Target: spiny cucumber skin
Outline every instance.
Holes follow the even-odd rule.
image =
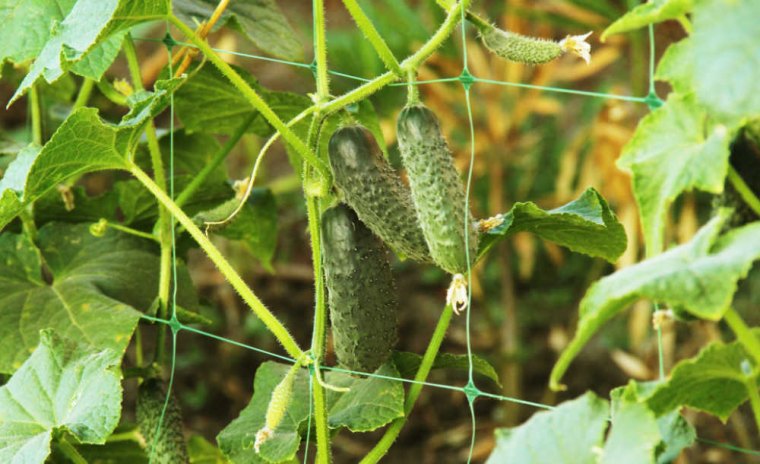
[[[452,155],[442,134],[438,120],[432,111],[423,105],[412,105],[403,109],[399,117],[397,128],[400,152],[407,171],[417,216],[433,260],[438,266],[452,274],[465,273],[468,267],[465,243],[465,223],[467,223],[470,264],[477,255],[478,236],[470,213],[465,214],[466,194],[458,172],[454,164]]]
[[[563,54],[562,46],[557,42],[530,37],[492,27],[481,36],[483,42],[490,51],[503,58],[516,62],[535,65],[547,63],[557,58]]]
[[[339,362],[349,369],[364,372],[373,372],[389,359],[397,338],[396,328],[398,308],[395,285],[387,257],[387,250],[380,240],[359,220],[355,212],[342,203],[325,211],[322,216],[321,228],[324,271],[327,288],[334,347]]]
[[[138,426],[146,442],[146,454],[151,458],[151,464],[189,464],[189,459],[183,434],[181,412],[174,396],[170,394],[165,414],[161,424],[158,439],[155,438],[155,433],[158,427],[166,396],[166,392],[158,379],[147,379],[140,385],[138,392],[136,413]]]
[[[343,200],[355,210],[362,222],[395,251],[410,259],[421,262],[430,262],[430,256],[424,237],[417,221],[409,190],[383,156],[371,132],[360,125],[349,125],[338,129],[332,136],[329,143],[329,158],[336,186],[342,192]]]

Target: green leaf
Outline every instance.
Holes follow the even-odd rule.
[[[501,224],[481,234],[478,255],[479,260],[498,241],[514,233],[525,231],[531,232],[542,238],[566,247],[573,251],[596,257],[601,257],[613,263],[625,250],[627,242],[624,230],[605,200],[595,189],[589,188],[577,199],[561,207],[548,211],[542,210],[532,202],[516,203],[509,212],[505,214]]]
[[[674,95],[670,97],[664,106],[647,115],[639,124],[634,135],[624,148],[617,165],[632,172],[634,192],[640,211],[648,255],[652,256],[662,251],[666,214],[671,204],[682,192],[697,189],[713,193],[722,192],[728,167],[729,145],[732,139],[731,131],[722,125],[709,123],[707,112],[697,104],[693,96]]]
[[[695,75],[700,77],[695,82],[697,95],[699,99],[711,112],[728,119],[740,119],[746,117],[757,117],[760,113],[760,94],[757,90],[757,77],[760,73],[760,53],[756,45],[760,42],[760,22],[756,20],[760,15],[760,3],[755,0],[703,0],[695,2],[693,15],[694,31],[692,38],[694,46],[694,65]]]
[[[97,350],[60,337],[48,329],[39,333],[40,344],[22,366],[0,390],[0,462],[43,463],[50,452],[50,443],[54,433],[66,430],[82,443],[103,443],[118,423],[121,407],[121,375],[118,368],[122,352],[110,350]]]
[[[140,434],[138,427],[133,424],[122,424],[118,426],[107,439],[106,443],[101,445],[95,445],[77,444],[76,449],[88,463],[101,464],[149,464],[149,459],[141,443],[145,440]],[[54,453],[51,458],[51,462],[68,462],[68,459],[59,452],[54,449]]]
[[[643,404],[633,401],[622,400],[615,407],[612,416],[612,427],[603,449],[601,464],[626,464],[655,463],[655,450],[661,439],[658,424],[654,414]]]
[[[244,2],[231,2],[217,23],[216,27],[227,24],[240,32],[265,52],[284,59],[298,61],[303,59],[303,47],[298,40],[297,36],[278,6],[273,0],[248,0]],[[209,18],[218,4],[217,0],[173,0],[174,12],[184,23],[193,28],[199,23]]]
[[[11,189],[1,190],[2,192],[0,198],[0,230],[2,230],[11,220],[24,211],[24,206],[19,199],[18,195]]]
[[[5,263],[0,269],[0,321],[0,373],[11,373],[19,367],[38,343],[39,329],[54,328],[65,336],[84,341],[99,349],[108,348],[123,354],[141,314],[134,308],[148,308],[156,294],[158,277],[158,258],[153,252],[154,244],[110,229],[101,239],[90,235],[86,224],[72,226],[52,223],[40,228],[38,235],[39,251],[26,236],[7,233],[0,235],[0,262]],[[43,259],[46,266],[43,274]]]
[[[274,196],[270,190],[265,188],[254,188],[249,198],[243,207],[229,224],[216,228],[212,225],[210,230],[229,239],[243,241],[251,252],[268,271],[273,272],[272,262],[277,242],[277,210]],[[199,213],[192,218],[200,227],[204,227],[205,222],[216,222],[225,220],[240,205],[240,199],[233,198],[210,210]]]
[[[192,435],[188,440],[187,446],[190,462],[192,464],[226,464],[228,461],[217,447],[212,444],[200,435]]]
[[[689,37],[669,46],[658,63],[655,75],[655,79],[669,82],[676,93],[685,95],[694,92],[694,61],[695,63],[693,40]]]
[[[639,397],[657,414],[684,406],[690,407],[716,416],[725,422],[733,411],[748,399],[748,388],[758,388],[758,379],[750,373],[756,368],[751,357],[738,341],[726,344],[715,341],[702,350],[697,357],[678,362],[667,380],[651,388],[645,393],[639,393]],[[756,329],[752,332],[760,338],[760,330]]]
[[[272,437],[262,444],[259,456],[253,449],[256,433],[265,425],[265,414],[274,388],[285,376],[290,366],[272,362],[265,362],[257,369],[254,381],[254,392],[250,402],[241,412],[239,416],[224,428],[217,436],[219,447],[223,454],[234,463],[249,463],[282,462],[294,458],[299,446],[301,438],[298,430],[302,423],[307,420],[309,413],[309,397],[308,374],[302,370],[297,373],[289,406],[282,422],[276,429]]]
[[[394,352],[393,357],[394,363],[399,371],[401,376],[405,378],[413,378],[420,366],[422,357],[416,353],[406,352]],[[436,358],[431,369],[456,369],[466,371],[469,369],[469,361],[467,355],[458,355],[447,353],[439,353]],[[485,359],[476,355],[472,355],[473,367],[473,371],[486,377],[494,381],[497,385],[501,386],[498,375],[494,367]]]
[[[601,41],[605,41],[608,36],[638,29],[648,25],[682,17],[691,10],[693,6],[693,0],[652,0],[652,1],[639,5],[618,19],[605,30],[601,37]]]
[[[404,416],[404,389],[401,382],[377,377],[357,378],[335,371],[326,373],[326,382],[334,386],[351,388],[349,392],[341,393],[327,390],[328,414],[328,425],[332,428],[346,427],[353,432],[366,432],[374,430],[387,424],[396,419]],[[398,378],[399,374],[393,363],[389,362],[379,368],[375,373],[389,378]]]
[[[5,61],[21,64],[36,57],[42,49],[50,36],[50,31],[55,23],[62,21],[77,0],[62,0],[50,1],[28,0],[0,0],[0,24],[4,24],[0,32],[0,41],[3,45],[0,49],[0,69]]]
[[[128,97],[127,102],[130,108],[129,113],[123,117],[119,125],[121,127],[137,127],[146,121],[153,118],[159,114],[171,104],[171,95],[187,80],[183,77],[164,79],[156,81],[153,91],[139,91],[134,93]]]
[[[228,135],[235,132],[244,119],[252,113],[257,112],[254,108],[219,70],[213,66],[204,66],[191,73],[185,84],[175,94],[175,110],[188,132],[203,132]],[[265,90],[247,70],[234,66],[235,71],[265,100],[272,110],[286,122],[312,104],[307,96],[286,92],[277,92]],[[263,116],[258,114],[246,131],[265,137],[272,134],[273,130]]]
[[[657,450],[657,464],[669,464],[675,460],[682,450],[692,445],[696,439],[696,432],[693,426],[688,422],[679,414],[678,410],[674,410],[664,415],[660,416],[657,420],[662,440]]]
[[[130,149],[135,133],[139,132],[135,126],[118,127],[105,123],[98,117],[97,110],[90,108],[81,108],[70,115],[41,149],[30,147],[11,164],[5,176],[0,182],[0,192],[3,192],[3,203],[10,205],[5,207],[0,204],[0,228],[8,223],[19,211],[12,206],[15,202],[7,199],[5,191],[11,190],[23,194],[17,200],[25,204],[29,204],[68,178],[95,171],[110,169],[128,169],[128,164],[125,158]]]
[[[282,462],[293,460],[300,445],[301,435],[308,419],[310,402],[308,373],[304,368],[296,374],[292,395],[284,420],[277,428],[273,436],[261,445],[261,454],[257,455],[253,449],[256,433],[264,426],[266,411],[274,388],[288,372],[290,366],[273,362],[265,362],[257,369],[254,381],[254,393],[250,402],[235,420],[228,425],[216,438],[220,449],[227,458],[236,463]],[[343,373],[325,370],[325,381],[336,386],[347,386],[352,389],[346,393],[327,391],[328,424],[333,428],[345,427],[353,431],[367,431],[376,429],[403,415],[404,392],[401,382],[376,377],[355,378]],[[398,373],[392,363],[386,363],[375,372],[380,375],[398,377]]]
[[[575,356],[604,323],[639,299],[644,298],[663,303],[671,307],[679,307],[698,317],[711,320],[719,320],[730,304],[737,287],[738,280],[746,276],[753,262],[760,258],[760,222],[753,223],[718,237],[725,219],[725,214],[721,214],[702,228],[690,242],[671,249],[659,255],[618,271],[596,282],[588,291],[580,304],[580,318],[574,338],[562,354],[553,369],[550,380],[552,388],[559,388],[558,382]]]
[[[598,456],[597,448],[602,444],[607,423],[609,408],[607,401],[596,397],[593,393],[589,392],[579,398],[563,403],[554,410],[535,413],[525,424],[509,429],[504,428],[496,430],[496,447],[486,462],[490,464],[512,463],[529,464],[550,463],[555,464],[596,463]]]
[[[10,105],[27,91],[41,76],[48,82],[53,82],[59,78],[68,70],[72,70],[73,65],[83,59],[99,44],[108,40],[112,34],[125,30],[132,26],[146,21],[164,18],[169,12],[170,4],[169,0],[145,0],[137,2],[129,0],[78,0],[61,22],[49,22],[43,30],[50,31],[50,35],[39,52],[27,75],[23,80],[7,105]],[[94,70],[101,75],[111,62],[100,61],[115,58],[114,45],[111,41],[98,50],[89,64],[81,66],[78,70],[87,75]],[[96,74],[87,76],[99,78]],[[24,18],[15,18],[20,22]]]

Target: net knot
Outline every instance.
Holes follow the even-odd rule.
[[[663,100],[659,98],[655,91],[651,91],[645,98],[644,101],[651,111],[655,110],[660,107],[663,106],[664,102]]]
[[[464,386],[463,390],[469,402],[473,402],[477,397],[481,396],[482,392],[477,388],[471,380]]]
[[[168,321],[168,325],[172,331],[172,333],[176,335],[182,328],[183,327],[180,321],[177,319],[176,314],[173,314],[171,319]]]
[[[458,79],[465,89],[465,90],[469,90],[470,88],[476,81],[475,77],[465,68],[460,75]]]
[[[178,43],[173,37],[170,32],[167,31],[162,40],[162,43],[169,49],[173,48],[174,46],[178,45]]]

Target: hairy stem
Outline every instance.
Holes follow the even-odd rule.
[[[42,118],[41,113],[39,91],[36,85],[32,85],[29,91],[29,105],[31,117],[32,135],[32,141],[36,144],[41,146],[43,144],[42,131]]]
[[[313,0],[314,41],[314,47],[316,66],[316,87],[318,104],[329,98],[329,80],[327,60],[326,32],[323,0]],[[309,146],[310,150],[313,147]]]
[[[760,395],[758,391],[757,382],[757,376],[753,376],[746,381],[746,387],[747,389],[751,407],[756,424],[759,429],[760,427]]]
[[[443,310],[414,379],[415,383],[410,386],[405,402],[404,409],[405,414],[404,417],[394,420],[388,428],[383,436],[371,451],[362,459],[361,464],[369,464],[378,462],[388,451],[400,433],[408,418],[420,393],[437,356],[439,350],[451,320],[453,310],[451,306],[447,305]]]
[[[82,107],[86,106],[87,102],[88,102],[95,84],[94,80],[90,78],[84,78],[84,79],[80,87],[80,89],[74,102],[71,111],[73,112]]]
[[[158,311],[158,316],[163,319],[167,319],[168,313],[171,286],[172,268],[172,221],[165,207],[158,204],[158,217],[159,231],[158,238],[160,246],[160,265],[158,295],[159,306]],[[145,131],[155,182],[163,191],[167,191],[167,181],[160,148],[158,141],[154,124],[151,119],[146,126]],[[133,86],[137,91],[144,90],[139,63],[135,46],[130,33],[124,39],[123,48]],[[166,356],[165,342],[168,328],[164,324],[158,329],[155,357],[155,361],[162,366]]]
[[[724,319],[734,333],[741,344],[753,358],[756,365],[760,366],[760,340],[752,334],[751,330],[734,308],[729,308],[725,314]]]
[[[482,33],[486,32],[493,27],[488,21],[473,13],[469,11],[466,11],[466,19],[475,26]],[[454,5],[454,0],[436,0],[436,3],[442,8],[448,12]]]
[[[303,353],[291,335],[278,319],[269,311],[209,239],[184,212],[150,177],[136,165],[132,164],[129,170],[156,198],[159,202],[169,210],[200,246],[226,279],[275,337],[291,358],[300,359]]]
[[[729,166],[728,173],[728,179],[744,201],[752,210],[756,215],[760,216],[760,199],[756,196],[752,190],[738,173],[732,166]]]
[[[57,446],[60,452],[70,461],[74,464],[87,464],[87,461],[79,452],[65,437],[61,437],[57,442]]]
[[[402,72],[406,73],[410,70],[416,70],[419,66],[423,62],[433,54],[451,34],[461,18],[461,11],[469,5],[470,0],[461,0],[455,7],[450,10],[446,18],[439,28],[419,50],[401,63]],[[326,116],[351,104],[364,99],[396,80],[396,75],[389,71],[347,93],[324,104],[320,107],[320,111]]]
[[[404,76],[399,63],[385,41],[379,33],[356,0],[343,0],[343,3],[357,25],[373,47],[385,65],[387,69],[399,77]]]
[[[183,33],[206,57],[241,93],[244,98],[281,134],[284,140],[288,143],[310,164],[315,167],[326,182],[331,183],[332,176],[328,166],[318,158],[314,152],[287,126],[262,98],[234,69],[217,55],[205,40],[198,38],[191,29],[174,16],[170,15],[168,20]]]

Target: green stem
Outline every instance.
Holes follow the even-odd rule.
[[[228,155],[245,133],[258,114],[254,112],[245,118],[232,135],[227,140],[223,146],[218,150],[210,161],[204,165],[203,169],[193,177],[192,181],[180,192],[175,201],[178,206],[183,206],[221,163],[225,160]]]
[[[58,448],[65,457],[69,459],[72,463],[77,464],[87,464],[87,460],[80,454],[77,449],[62,436],[57,442]]]
[[[86,106],[87,102],[88,102],[95,84],[94,80],[90,78],[84,78],[76,98],[73,104],[71,112],[73,112],[82,107]]]
[[[736,336],[741,345],[746,349],[755,361],[756,366],[760,366],[760,342],[757,337],[752,334],[751,330],[734,308],[729,308],[724,315],[724,319]]]
[[[751,208],[756,215],[760,216],[760,200],[733,167],[729,165],[728,174],[728,179],[747,205]]]
[[[253,292],[209,239],[193,222],[142,169],[133,164],[129,170],[156,198],[163,206],[171,212],[178,221],[196,241],[230,284],[240,295],[245,302],[262,322],[273,334],[289,355],[295,359],[300,359],[303,353],[291,335],[278,319],[270,312]]]
[[[370,452],[362,459],[361,464],[377,463],[388,451],[400,433],[408,418],[420,393],[437,356],[439,350],[452,317],[452,307],[448,305],[443,310],[414,379],[415,383],[410,386],[405,402],[404,409],[404,417],[394,420],[380,440]]]
[[[160,265],[158,295],[159,306],[158,315],[161,319],[166,319],[168,315],[172,273],[172,220],[165,207],[159,205],[158,212],[160,255]],[[153,121],[151,119],[146,126],[145,131],[155,182],[161,190],[167,191],[167,180],[163,164],[162,156]],[[137,91],[144,90],[137,53],[131,35],[127,34],[123,43],[123,48],[133,86]],[[163,365],[166,355],[166,340],[168,328],[165,324],[158,329],[155,360],[159,365]]]
[[[676,18],[676,19],[681,25],[687,35],[691,35],[693,32],[693,27],[690,21],[686,15],[681,15]]]
[[[116,90],[110,82],[109,83],[105,77],[100,80],[96,84],[99,90],[108,100],[115,104],[120,106],[127,107],[127,98]]]
[[[242,95],[282,136],[284,140],[288,143],[308,162],[317,169],[327,184],[331,184],[332,176],[329,167],[289,128],[249,84],[228,64],[216,54],[206,41],[197,37],[193,31],[174,15],[170,15],[168,20],[176,27],[203,53],[210,62],[216,66],[223,75],[240,91]]]
[[[366,15],[356,0],[343,0],[344,5],[354,20],[358,27],[369,41],[388,70],[392,72],[399,77],[404,76],[399,63],[385,41],[374,26],[370,19]]]
[[[409,70],[407,73],[408,80],[407,93],[407,105],[414,105],[419,103],[419,89],[416,83],[416,70]]]
[[[155,235],[140,231],[129,227],[114,223],[108,222],[106,226],[115,229],[121,231],[125,233],[156,242],[160,242]]]
[[[23,230],[29,239],[32,243],[37,243],[37,228],[34,220],[33,209],[33,205],[31,204],[24,207],[19,214],[19,218],[21,221]]]
[[[756,424],[760,430],[760,395],[758,391],[757,381],[757,377],[758,376],[754,375],[746,381],[746,386],[751,406]]]
[[[36,144],[40,146],[42,145],[42,122],[39,92],[37,85],[32,85],[29,91],[29,103],[31,116],[32,132],[32,141]]]
[[[314,43],[316,67],[316,80],[317,102],[321,103],[329,98],[329,78],[327,60],[326,32],[323,0],[313,0]],[[313,147],[309,146],[310,150]]]
[[[402,72],[406,73],[410,70],[414,70],[440,47],[453,31],[461,18],[461,10],[469,5],[470,0],[461,0],[449,13],[444,21],[434,35],[415,53],[401,63]],[[364,99],[398,78],[391,72],[386,72],[373,80],[331,101],[324,104],[319,108],[323,116],[327,116],[333,112]]]
[[[482,34],[493,28],[492,24],[491,24],[486,20],[475,14],[468,11],[466,13],[466,19],[475,26]],[[455,0],[436,0],[436,3],[444,9],[444,10],[449,11],[453,6]]]

